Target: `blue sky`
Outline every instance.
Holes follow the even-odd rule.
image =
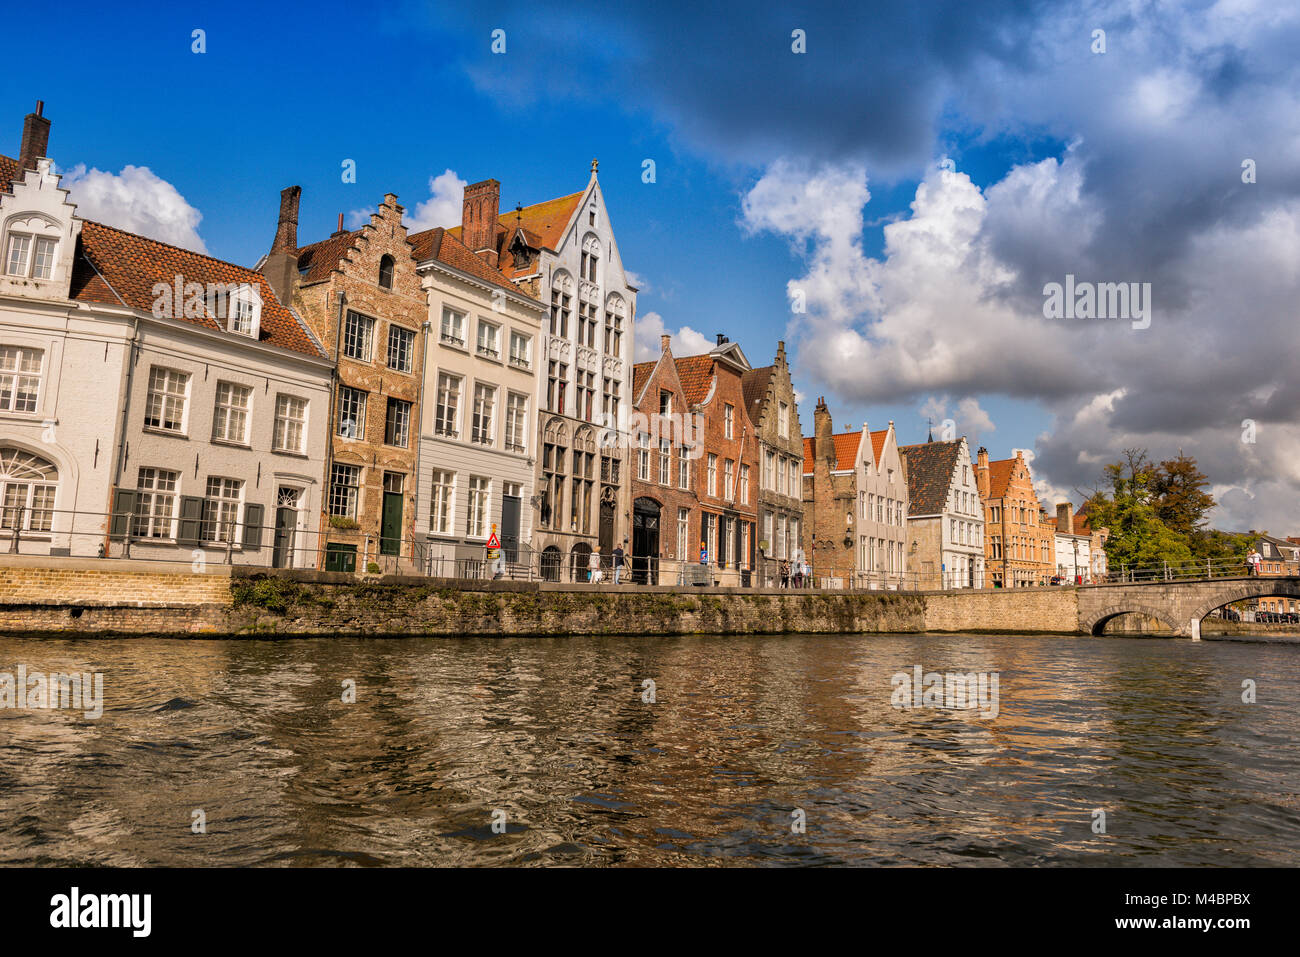
[[[1294,376],[1258,372],[1290,363],[1295,336],[1243,356],[1232,323],[1263,322],[1256,332],[1290,334],[1297,281],[1263,256],[1251,269],[1228,269],[1229,249],[1261,241],[1288,253],[1300,184],[1296,132],[1296,13],[1246,1],[1159,10],[1116,3],[935,3],[857,7],[665,4],[641,11],[579,1],[553,7],[505,2],[480,15],[434,4],[322,5],[199,4],[168,10],[72,3],[59,7],[59,41],[75,53],[51,69],[47,44],[7,48],[0,151],[15,155],[23,116],[42,98],[53,124],[50,151],[86,214],[251,265],[272,240],[279,189],[302,184],[301,241],[327,236],[339,215],[372,206],[391,190],[412,213],[445,169],[463,180],[499,179],[504,209],[580,190],[595,156],[625,265],[645,282],[637,310],[674,332],[729,333],[761,365],[784,337],[793,355],[806,432],[816,396],[827,395],[838,427],[895,420],[903,442],[923,440],[926,414],[948,415],[999,458],[1018,447],[1035,449],[1045,496],[1088,487],[1125,446],[1148,446],[1157,457],[1184,448],[1201,459],[1223,503],[1220,525],[1289,522],[1300,477]],[[1042,284],[1070,273],[1103,281],[1150,281],[1163,311],[1145,336],[1120,325],[1048,326],[1041,315]],[[1237,176],[1241,157],[1257,157],[1266,174],[1252,191]],[[1230,289],[1206,292],[1207,262],[1222,264]],[[1258,420],[1260,442],[1242,449],[1239,422]],[[807,290],[808,314],[791,314],[791,288]],[[341,182],[343,160],[357,161],[357,183]],[[491,53],[492,30],[505,29],[506,53]],[[205,30],[206,53],[192,53],[192,30]],[[792,52],[793,29],[805,30],[807,53]],[[656,183],[641,182],[644,159],[656,161]],[[1106,27],[1107,50],[1097,53],[1093,30]]]

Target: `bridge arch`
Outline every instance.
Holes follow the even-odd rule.
[[[1257,578],[1259,579],[1238,580],[1227,586],[1212,599],[1203,602],[1195,608],[1191,616],[1199,623],[1213,610],[1235,602],[1253,598],[1276,597],[1294,598],[1300,600],[1300,582],[1289,578]]]
[[[1126,614],[1144,615],[1157,620],[1174,634],[1179,631],[1178,627],[1171,619],[1166,610],[1130,601],[1121,603],[1108,606],[1082,622],[1083,630],[1093,636],[1101,636],[1107,623]]]

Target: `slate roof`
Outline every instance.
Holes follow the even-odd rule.
[[[88,220],[82,225],[69,296],[76,301],[120,305],[151,314],[155,298],[152,291],[156,282],[172,286],[178,274],[186,282],[255,285],[261,297],[260,342],[321,359],[327,355],[300,320],[278,300],[263,276],[255,271]],[[223,322],[205,312],[205,316],[190,318],[179,314],[176,318],[216,331],[225,331]]]
[[[930,442],[901,447],[900,452],[906,462],[909,499],[909,515],[931,515],[941,513],[948,502],[950,488],[960,456],[961,441]]]

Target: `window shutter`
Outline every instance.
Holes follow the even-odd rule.
[[[178,544],[188,547],[196,546],[200,540],[203,506],[204,498],[193,496],[182,496],[181,502],[180,516],[178,534]]]
[[[110,524],[110,540],[120,541],[125,538],[130,526],[131,519],[136,510],[137,491],[121,488],[114,490]]]
[[[261,545],[264,510],[264,506],[259,504],[245,504],[243,544],[244,548],[260,549]]]

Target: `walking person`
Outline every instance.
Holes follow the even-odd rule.
[[[601,577],[601,553],[598,545],[591,553],[588,564],[589,574],[589,582],[594,584],[599,582]]]
[[[1259,575],[1259,568],[1262,558],[1259,552],[1252,546],[1251,550],[1247,557],[1248,575],[1258,577]]]
[[[788,560],[782,560],[780,567],[781,588],[787,588],[790,586],[791,572],[791,567]]]
[[[623,566],[625,556],[625,552],[621,544],[614,548],[612,555],[613,569],[613,584],[617,585],[620,584],[621,571]]]

